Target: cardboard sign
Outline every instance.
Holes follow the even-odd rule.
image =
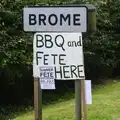
[[[82,34],[74,33],[37,33],[34,35],[33,50],[33,76],[36,77],[40,77],[40,73],[39,68],[41,66],[53,66],[54,68],[54,75],[56,80],[63,80],[84,79],[85,75],[84,73],[83,54],[83,53]]]

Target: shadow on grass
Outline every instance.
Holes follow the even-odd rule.
[[[9,120],[8,117],[0,115],[0,120]]]
[[[13,106],[10,106],[6,108],[5,106],[3,107],[2,105],[0,108],[1,109],[5,112],[1,112],[0,110],[0,120],[12,120],[16,118],[16,117],[27,113],[33,111],[33,106],[15,106],[17,107]],[[42,98],[44,98],[43,101],[44,99],[43,105],[44,103],[43,107],[47,107],[48,104],[53,104],[64,101],[68,101],[67,100],[75,98],[75,93],[74,95],[73,87],[72,90],[69,91],[69,89],[66,93],[56,94],[51,92],[47,92],[47,95]],[[93,93],[97,91],[98,90],[102,89],[107,85],[92,85],[93,91]],[[113,83],[116,84],[119,82],[120,82],[120,81],[114,81]],[[49,100],[49,98],[51,98],[52,96],[52,100]],[[44,100],[48,99],[47,100],[47,101]],[[44,93],[43,95],[45,95]],[[5,109],[2,109],[3,108]]]
[[[0,120],[12,120],[16,117],[14,115],[0,115]]]
[[[0,111],[0,120],[12,120],[16,118],[17,116],[25,114],[29,112],[33,111],[33,107],[31,106],[10,106],[4,107],[6,106],[2,107],[4,106],[0,106],[1,109],[5,111],[3,112],[4,111]]]

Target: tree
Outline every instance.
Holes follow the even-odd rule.
[[[22,18],[22,10],[24,6],[31,5],[41,4],[52,5],[75,4],[88,3],[93,4],[96,6],[97,12],[97,31],[84,39],[84,44],[85,64],[85,68],[86,74],[88,79],[95,79],[101,76],[112,76],[112,74],[114,70],[120,63],[120,44],[119,40],[120,34],[119,36],[120,20],[120,12],[119,14],[120,8],[120,2],[116,0],[106,1],[107,2],[96,0],[97,1],[89,0],[35,0],[37,1],[29,0],[22,0],[18,1],[12,0],[1,0],[0,3],[0,94],[4,93],[13,95],[14,101],[13,100],[11,96],[11,101],[7,99],[9,98],[2,97],[0,101],[7,102],[13,102],[18,101],[20,102],[27,97],[27,100],[32,99],[33,93],[32,67],[32,61],[33,57],[32,52],[32,45],[33,33],[26,33],[23,31]],[[57,81],[57,85],[61,92],[64,87],[61,88],[61,84],[69,88],[68,81],[66,84],[64,80],[64,84],[62,81],[59,85]]]

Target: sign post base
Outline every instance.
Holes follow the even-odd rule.
[[[83,114],[83,120],[87,120],[87,111],[86,98],[86,93],[85,89],[86,91],[85,86],[85,80],[81,80],[81,88],[82,100]]]
[[[40,78],[34,78],[34,106],[35,116],[35,120],[42,120],[42,89],[40,88],[39,79]]]
[[[76,116],[76,120],[82,120],[82,110],[81,107],[82,109],[82,105],[81,102],[82,104],[81,93],[81,81],[83,80],[75,80],[75,104]]]

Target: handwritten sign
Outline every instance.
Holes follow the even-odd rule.
[[[54,75],[56,80],[63,80],[84,79],[84,73],[83,54],[83,48],[82,39],[82,35],[81,33],[77,34],[79,33],[37,33],[34,35],[33,50],[33,76],[36,77],[40,77],[40,72],[39,67],[42,66],[53,66],[54,68]]]

